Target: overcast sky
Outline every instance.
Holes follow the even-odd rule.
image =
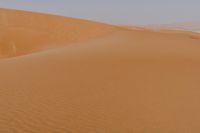
[[[81,18],[98,21],[114,24],[121,24],[134,25],[141,24],[139,25],[154,24],[162,24],[178,22],[193,21],[200,21],[200,0],[0,0],[0,7],[5,8],[10,8],[28,10],[47,13],[55,14],[72,17]]]

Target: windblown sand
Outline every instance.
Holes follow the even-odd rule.
[[[0,133],[199,133],[200,131],[200,57],[200,38],[199,34],[187,32],[159,31],[155,31],[144,29],[130,29],[77,19],[67,18],[50,15],[11,10],[4,9],[0,9],[0,108]]]

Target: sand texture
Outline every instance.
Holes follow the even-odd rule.
[[[145,29],[119,27],[100,23],[70,18],[14,10],[0,9],[0,116],[0,133],[200,133],[200,106],[199,102],[200,98],[200,37],[198,33],[167,31],[157,31]]]

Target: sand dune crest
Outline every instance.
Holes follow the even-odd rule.
[[[46,49],[59,47],[64,45],[68,45],[71,43],[82,41],[95,38],[101,36],[111,33],[118,30],[119,28],[109,25],[92,22],[88,21],[51,15],[37,13],[27,12],[15,10],[0,9],[0,57],[7,57],[15,55],[21,55],[29,53],[34,52],[40,51],[42,49]]]

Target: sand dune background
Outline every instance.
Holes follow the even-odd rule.
[[[149,27],[156,29],[169,29],[176,30],[187,31],[191,31],[200,33],[200,21],[196,21],[192,22],[187,22],[177,23],[167,24],[153,25],[146,26]]]
[[[200,109],[199,101],[200,87],[200,44],[199,34],[187,32],[157,31],[145,29],[134,29],[112,26],[99,23],[81,20],[34,13],[2,9],[0,11],[1,16],[0,19],[1,27],[0,34],[1,40],[0,45],[1,49],[0,72],[0,132],[5,133],[54,133],[58,132],[75,133],[187,133],[189,132],[196,133],[200,132],[200,117],[199,113]]]
[[[0,9],[0,36],[1,50],[0,54],[2,58],[7,57],[26,54],[28,53],[35,52],[39,51],[43,49],[55,48],[60,46],[67,45],[70,43],[75,42],[86,40],[101,36],[116,31],[118,28],[114,26],[110,26],[103,24],[92,22],[82,20],[56,16],[36,13],[26,12],[15,10]]]

